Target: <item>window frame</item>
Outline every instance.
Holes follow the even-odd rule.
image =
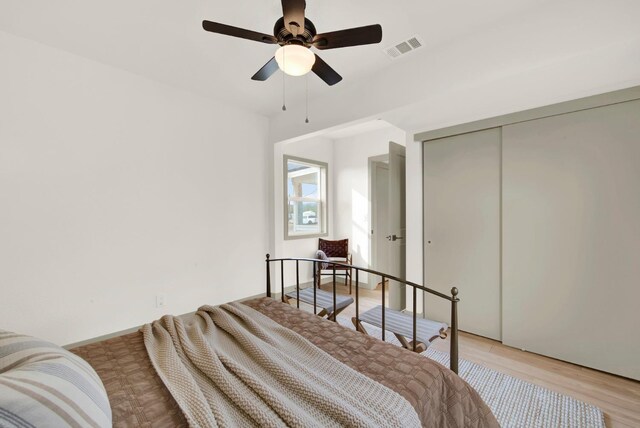
[[[315,238],[328,236],[329,224],[329,176],[328,163],[289,155],[283,155],[283,212],[284,240],[291,240]],[[289,161],[297,162],[320,168],[321,170],[319,187],[321,212],[320,219],[320,232],[298,234],[292,235],[289,234],[289,211],[288,174],[288,165]],[[324,169],[324,174],[321,173]]]

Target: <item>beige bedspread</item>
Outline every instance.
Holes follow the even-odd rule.
[[[396,346],[375,339],[269,298],[259,298],[243,303],[262,313],[283,326],[292,329],[335,358],[368,377],[377,381],[397,392],[410,402],[417,412],[423,426],[436,427],[498,427],[497,422],[488,407],[469,385],[449,370],[438,363]],[[147,355],[141,332],[137,332],[76,348],[72,350],[90,363],[102,379],[109,396],[115,427],[186,427],[187,423],[180,409],[156,373]]]
[[[216,307],[204,306],[197,311],[193,320],[186,322],[178,317],[166,316],[142,328],[146,348],[156,371],[175,399],[192,427],[242,426],[269,427],[371,427],[376,426],[399,427],[420,427],[420,421],[413,407],[397,393],[339,362],[293,331],[280,325],[250,307],[237,303],[232,303]]]

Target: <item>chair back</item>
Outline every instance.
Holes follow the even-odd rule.
[[[346,258],[349,253],[349,239],[335,240],[331,240],[319,239],[318,249],[323,251],[328,257],[335,257]]]

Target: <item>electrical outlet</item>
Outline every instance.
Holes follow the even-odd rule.
[[[156,308],[160,308],[165,306],[166,304],[166,294],[162,293],[156,295]]]

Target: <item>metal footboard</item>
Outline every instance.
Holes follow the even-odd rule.
[[[285,262],[295,262],[296,278],[296,297],[299,297],[300,288],[299,269],[300,262],[313,263],[314,297],[314,313],[317,313],[316,296],[317,272],[318,263],[323,263],[333,270],[332,284],[333,288],[333,307],[336,308],[336,266],[344,267],[355,271],[355,298],[356,320],[360,322],[359,293],[359,275],[360,271],[381,277],[382,291],[382,340],[385,340],[385,281],[390,280],[395,281],[411,287],[413,295],[413,306],[412,310],[413,324],[413,337],[412,343],[413,351],[416,352],[417,342],[416,334],[417,330],[417,290],[426,292],[451,302],[450,341],[450,369],[458,374],[458,326],[457,305],[459,301],[457,287],[452,287],[450,296],[404,279],[370,269],[351,265],[346,263],[307,258],[285,258],[271,259],[269,254],[266,254],[266,296],[271,298],[271,263],[280,263],[281,300],[285,302],[284,266]],[[330,320],[337,322],[335,310]],[[296,299],[298,309],[300,299]]]

